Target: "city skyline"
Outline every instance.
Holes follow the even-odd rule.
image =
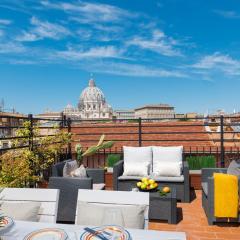
[[[149,104],[167,103],[175,107],[177,112],[197,112],[204,113],[208,110],[213,111],[221,109],[231,112],[240,110],[238,90],[240,86],[239,80],[240,72],[240,34],[236,31],[240,21],[240,7],[236,1],[209,1],[205,3],[198,1],[148,1],[144,0],[138,1],[66,1],[45,0],[37,2],[31,0],[21,1],[10,1],[2,0],[0,4],[0,49],[1,93],[0,98],[4,98],[7,108],[15,107],[17,111],[27,113],[40,113],[48,108],[54,111],[62,110],[69,102],[74,105],[77,101],[82,90],[86,85],[92,72],[96,82],[104,92],[108,101],[114,109],[130,109]]]

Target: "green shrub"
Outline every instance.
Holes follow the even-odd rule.
[[[109,167],[113,167],[117,162],[121,160],[121,154],[109,154],[107,158],[107,166]]]
[[[190,156],[186,158],[187,161],[189,165],[189,169],[192,170],[199,170],[203,168],[215,168],[216,166],[216,160],[215,156],[211,155],[209,156]]]

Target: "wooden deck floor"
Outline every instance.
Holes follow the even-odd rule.
[[[149,229],[159,230],[166,231],[181,231],[186,232],[188,240],[240,240],[240,224],[223,224],[219,225],[209,226],[207,222],[207,219],[201,205],[201,191],[195,191],[193,195],[194,195],[194,200],[190,203],[178,203],[178,224],[174,225],[171,225],[167,223],[161,222],[149,222]]]

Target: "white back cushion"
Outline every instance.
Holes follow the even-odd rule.
[[[125,146],[123,147],[124,159],[124,163],[130,163],[128,162],[135,163],[146,163],[146,162],[150,164],[152,163],[152,147],[129,147]]]
[[[25,203],[32,202],[41,203],[40,208],[38,214],[38,218],[40,222],[48,222],[55,223],[57,214],[58,206],[59,194],[59,190],[55,189],[45,189],[25,188],[4,188],[4,189],[0,194],[0,198],[2,198],[1,202],[18,203]]]
[[[92,203],[97,203],[114,205],[115,204],[120,205],[124,205],[128,206],[131,205],[143,205],[147,206],[145,209],[144,218],[145,216],[145,228],[148,228],[148,221],[149,199],[149,193],[145,192],[141,192],[121,191],[109,191],[93,190],[79,189],[78,192],[78,201]],[[76,224],[78,221],[77,217],[78,219],[77,213],[76,215]],[[78,210],[77,208],[76,214],[77,212]]]
[[[129,205],[113,204],[95,203],[83,202],[79,201],[77,209],[78,209],[77,214],[77,225],[90,225],[94,226],[107,225],[112,224],[121,225],[128,228],[144,229],[145,225],[145,218],[144,214],[147,207],[147,205]],[[115,219],[109,219],[109,211],[114,211]]]
[[[152,147],[153,155],[153,170],[154,172],[155,164],[155,163],[160,162],[168,163],[169,162],[182,162],[182,160],[183,146],[178,146],[176,147]]]

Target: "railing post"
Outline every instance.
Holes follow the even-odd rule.
[[[65,113],[61,112],[61,116],[60,120],[61,120],[60,124],[60,128],[61,130],[64,126],[64,114]]]
[[[30,123],[30,126],[29,131],[30,129],[29,137],[28,142],[29,140],[29,150],[32,151],[33,149],[33,136],[34,138],[33,133],[33,115],[32,114],[28,114],[28,119]]]
[[[63,127],[66,127],[67,125],[67,120],[66,115],[63,115]]]
[[[142,121],[141,117],[139,117],[138,122],[139,123],[138,126],[138,137],[139,147],[143,146],[142,145]]]
[[[68,159],[71,159],[72,157],[72,149],[71,142],[69,142],[68,145]],[[71,133],[71,120],[69,117],[67,120],[68,133]]]
[[[224,143],[224,117],[225,116],[221,115],[220,120],[220,136],[221,140],[220,138],[221,148],[221,157],[220,159],[221,163],[221,167],[224,168],[225,166],[225,161],[224,157],[225,158]]]

